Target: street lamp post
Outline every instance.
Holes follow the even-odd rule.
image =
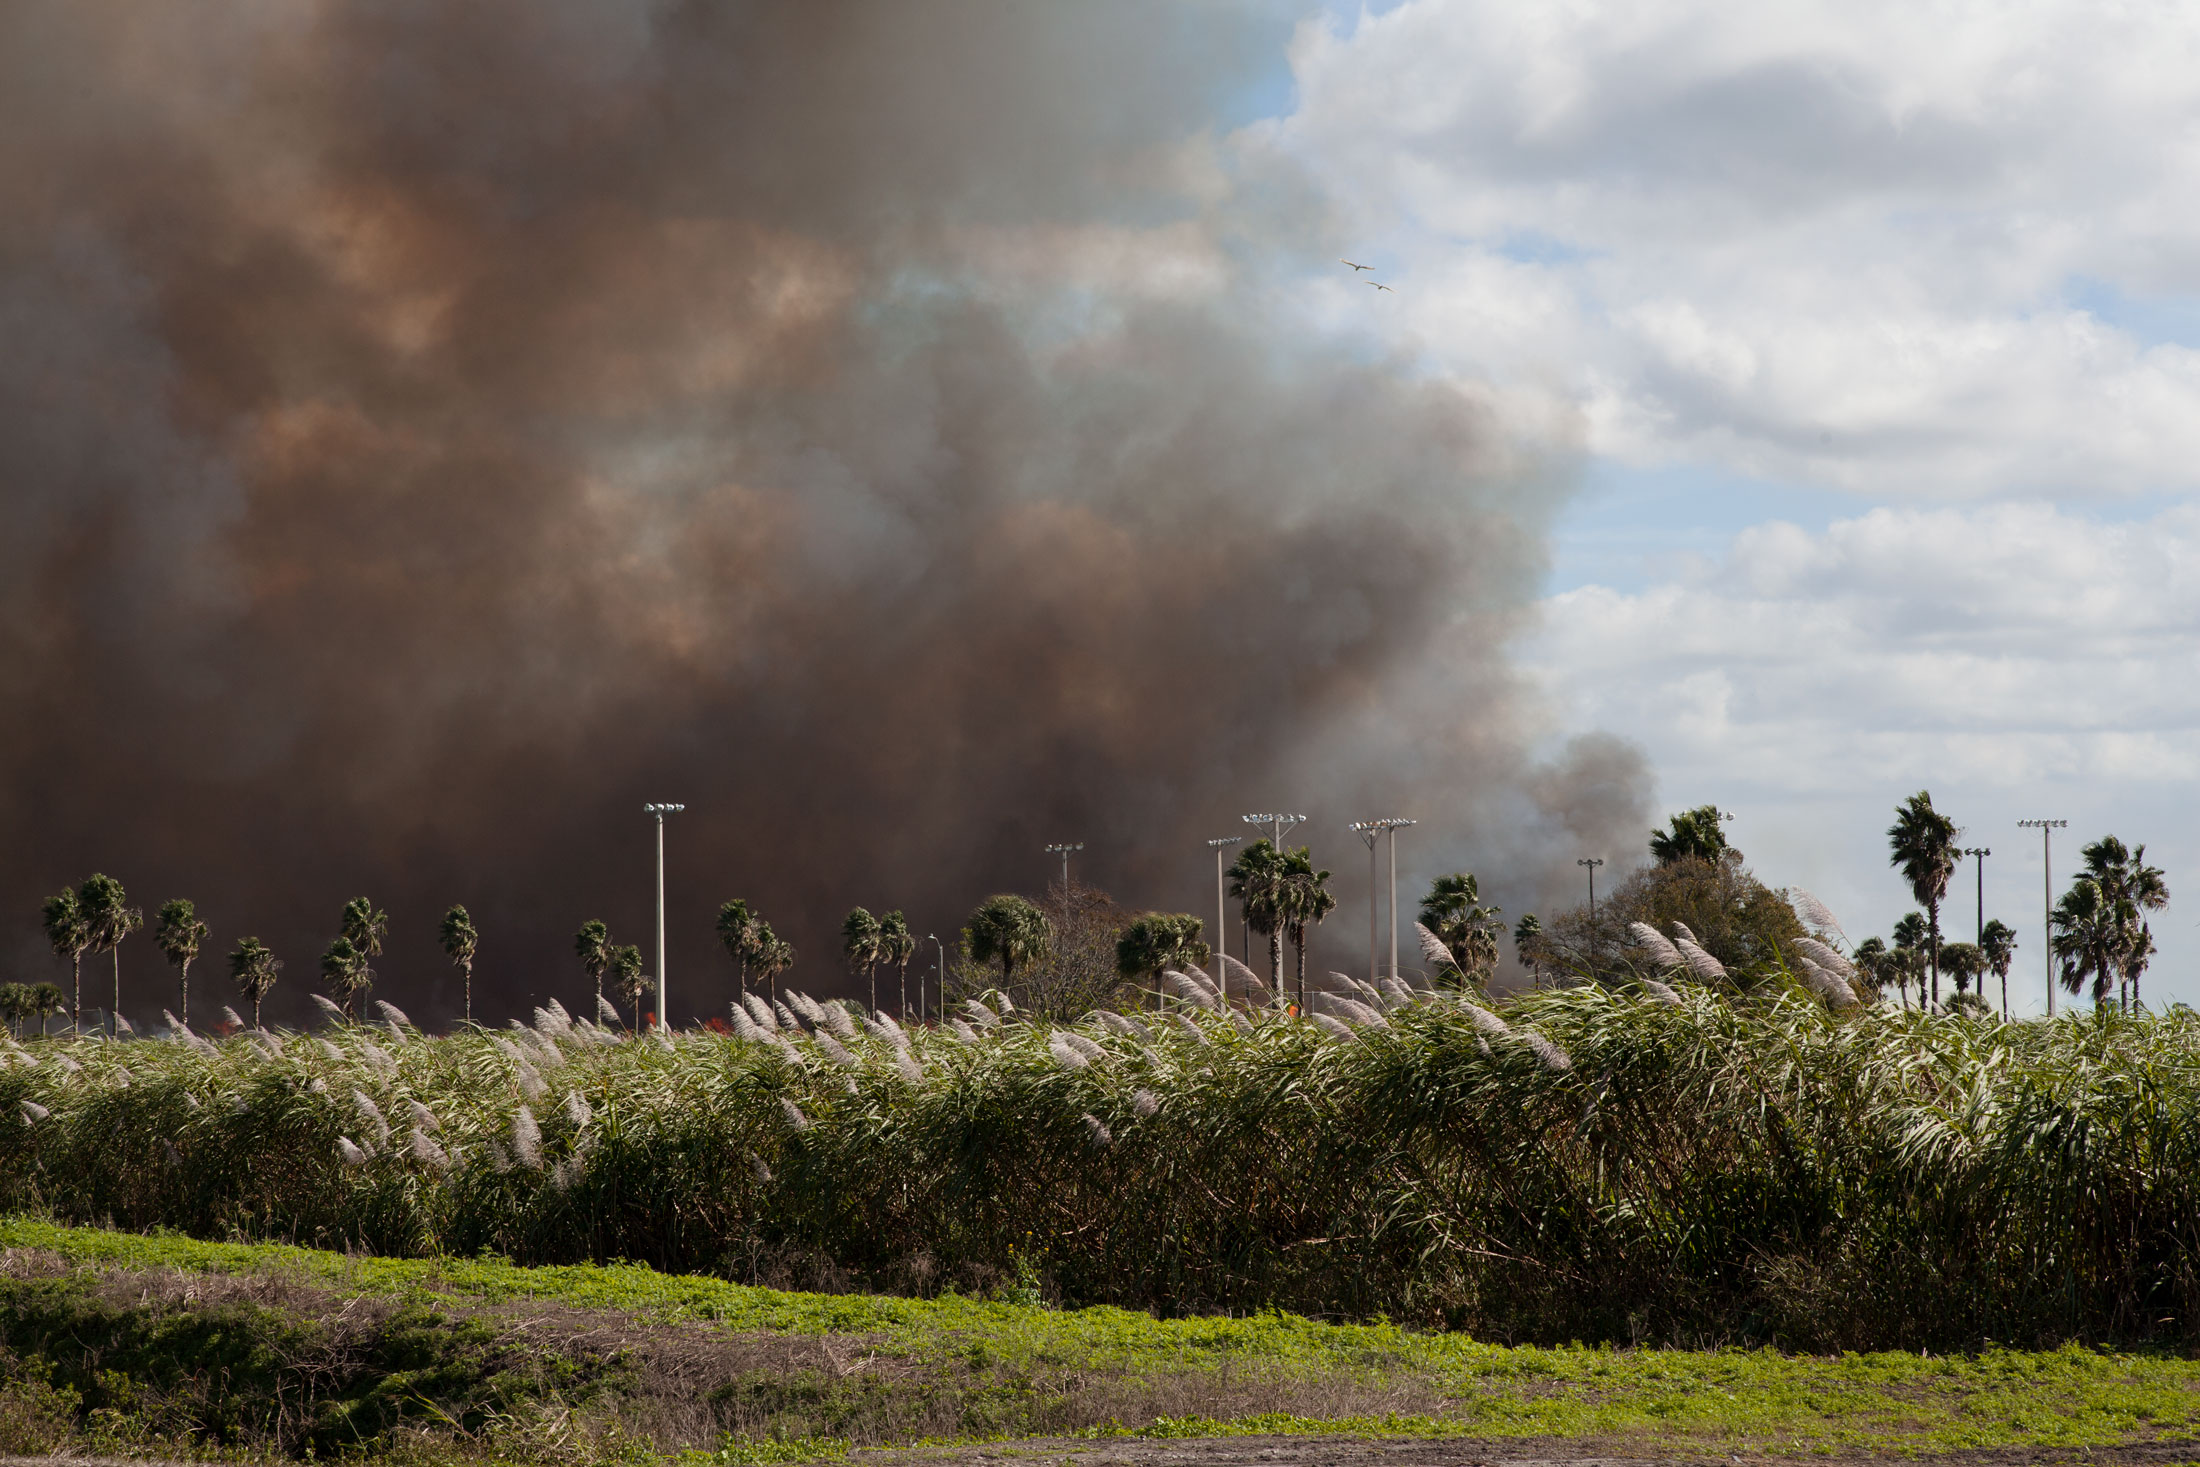
[[[1377,942],[1375,852],[1376,840],[1388,835],[1390,937],[1389,976],[1395,979],[1398,974],[1398,927],[1396,835],[1398,830],[1416,825],[1417,821],[1396,817],[1388,817],[1352,823],[1350,827],[1370,849],[1370,982],[1377,978],[1376,958]]]
[[[656,883],[657,953],[657,990],[658,1022],[661,1030],[669,1029],[669,1013],[667,1005],[664,838],[665,815],[684,811],[684,804],[670,803],[645,803],[645,813],[653,815],[656,825],[657,879]]]
[[[1594,940],[1593,931],[1595,919],[1594,880],[1595,869],[1606,863],[1602,858],[1582,858],[1577,860],[1577,866],[1586,868],[1588,877],[1589,914],[1592,927],[1592,944]]]
[[[2036,828],[2041,831],[2043,842],[2043,956],[2044,961],[2047,1016],[2052,1019],[2055,1013],[2055,991],[2052,946],[2052,891],[2050,866],[2051,854],[2051,830],[2068,827],[2068,820],[2019,820],[2019,828]]]
[[[1227,978],[1225,961],[1226,945],[1226,895],[1223,853],[1226,848],[1242,843],[1242,835],[1208,840],[1208,844],[1215,852],[1217,892],[1217,914],[1216,936],[1212,947],[1218,992],[1227,997]]]

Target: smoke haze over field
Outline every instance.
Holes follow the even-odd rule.
[[[0,466],[9,533],[0,544],[1,949],[11,977],[48,976],[36,900],[96,868],[121,876],[138,905],[194,897],[220,949],[255,931],[289,964],[270,1012],[297,1015],[343,899],[366,892],[393,914],[380,994],[429,1017],[456,1007],[433,919],[462,900],[485,932],[476,997],[493,1019],[522,997],[579,990],[568,934],[589,916],[649,948],[648,799],[686,802],[671,828],[674,1015],[717,1010],[728,976],[708,931],[718,901],[745,895],[798,944],[803,986],[834,986],[833,930],[848,906],[898,907],[942,937],[986,891],[1042,884],[1048,840],[1087,842],[1081,874],[1132,904],[1204,910],[1210,836],[1236,832],[1241,809],[1299,808],[1346,901],[1329,940],[1355,952],[1362,852],[1340,826],[1367,813],[1419,815],[1410,864],[1475,862],[1511,905],[1571,892],[1579,850],[1640,846],[1648,780],[1626,746],[1591,737],[1539,762],[1551,732],[1503,659],[1542,572],[1544,530],[1569,477],[1563,431],[1524,421],[1500,397],[1309,327],[1292,280],[1347,243],[1319,194],[1259,140],[1214,121],[1281,49],[1289,22],[1217,4],[1084,6],[388,3],[195,7],[12,5],[1,19]],[[124,949],[133,1009],[158,1008],[157,959],[141,937]]]

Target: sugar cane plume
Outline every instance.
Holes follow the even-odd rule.
[[[1551,901],[1575,849],[1626,844],[1648,817],[1645,769],[1627,746],[1594,736],[1540,763],[1541,717],[1502,652],[1537,592],[1548,525],[1570,489],[1573,428],[1270,307],[1335,223],[1320,184],[1227,120],[1287,49],[1290,17],[1260,6],[607,0],[602,4],[163,6],[91,0],[0,14],[0,309],[10,326],[0,378],[0,625],[39,630],[0,641],[1,956],[37,955],[27,912],[68,873],[114,867],[299,955],[320,950],[331,902],[371,889],[389,912],[388,997],[435,1027],[458,1012],[436,920],[459,895],[482,929],[475,1011],[510,1014],[571,963],[560,936],[599,907],[614,932],[648,929],[643,800],[683,799],[669,874],[674,1021],[721,1012],[717,988],[680,1013],[680,978],[725,967],[707,914],[736,890],[806,952],[823,952],[851,894],[879,891],[944,933],[978,893],[1030,884],[1033,851],[1074,829],[1103,888],[1164,891],[1218,814],[1279,789],[1337,811],[1404,798],[1460,859],[1498,851]],[[296,984],[271,994],[271,1021],[297,1023],[307,1000]]]

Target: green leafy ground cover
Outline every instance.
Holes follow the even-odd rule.
[[[1165,1320],[1109,1307],[1064,1311],[950,1295],[933,1299],[784,1292],[633,1266],[522,1267],[491,1258],[397,1259],[104,1231],[0,1219],[3,1256],[60,1260],[40,1277],[0,1276],[0,1323],[14,1341],[45,1327],[47,1348],[34,1365],[16,1360],[17,1387],[32,1380],[108,1444],[130,1448],[132,1400],[143,1417],[162,1349],[196,1352],[230,1349],[236,1390],[290,1358],[310,1358],[312,1321],[263,1300],[207,1326],[190,1308],[191,1280],[267,1277],[312,1297],[369,1303],[385,1312],[346,1396],[287,1448],[412,1453],[440,1429],[445,1446],[518,1457],[630,1456],[695,1445],[698,1429],[727,1462],[816,1457],[867,1445],[1041,1434],[1200,1436],[1326,1432],[1592,1441],[1612,1450],[1928,1455],[2112,1449],[2200,1440],[2200,1363],[2168,1354],[1995,1350],[1955,1357],[1887,1353],[1800,1357],[1771,1351],[1509,1347],[1380,1324],[1332,1325],[1286,1314]],[[830,1367],[791,1355],[702,1368],[683,1388],[719,1413],[672,1431],[617,1424],[620,1393],[639,1390],[650,1331],[821,1352]],[[554,1370],[491,1348],[499,1329],[545,1308],[619,1325],[620,1344]],[[277,1440],[176,1421],[160,1432],[139,1423],[138,1446],[273,1450]],[[138,1296],[115,1279],[185,1279],[158,1328],[127,1326]],[[98,1368],[61,1358],[53,1331],[63,1324],[72,1338],[105,1329]],[[544,1434],[544,1404],[595,1415],[597,1429]]]

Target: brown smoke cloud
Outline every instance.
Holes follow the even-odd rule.
[[[1281,45],[1277,18],[1216,3],[1134,5],[348,2],[156,8],[69,0],[0,14],[0,467],[9,531],[0,547],[1,928],[12,976],[47,976],[36,899],[95,868],[121,875],[141,904],[191,895],[225,947],[255,931],[289,963],[274,1013],[296,1015],[343,899],[369,892],[394,915],[381,993],[426,1018],[456,1006],[432,924],[462,900],[486,933],[476,991],[493,1019],[523,997],[579,990],[567,935],[590,916],[649,946],[649,799],[687,802],[671,829],[674,1013],[717,1011],[731,978],[708,933],[718,900],[748,896],[804,949],[804,986],[834,987],[833,928],[850,904],[900,908],[944,937],[986,891],[1043,883],[1047,840],[1086,840],[1082,874],[1134,904],[1202,910],[1212,873],[1202,841],[1275,804],[1308,811],[1318,855],[1345,876],[1336,944],[1356,951],[1355,815],[1418,814],[1410,866],[1474,862],[1513,904],[1569,889],[1580,843],[1634,846],[1647,813],[1640,761],[1607,739],[1537,762],[1546,731],[1502,652],[1533,594],[1565,464],[1538,456],[1483,394],[1309,331],[1290,307],[1292,271],[1334,253],[1336,229],[1283,163],[1218,137],[1213,118]],[[141,938],[125,954],[132,1009],[157,1010],[165,971]]]

